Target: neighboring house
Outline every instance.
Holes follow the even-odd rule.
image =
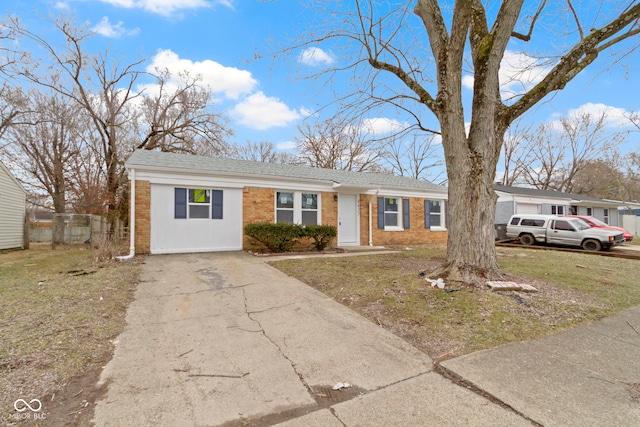
[[[244,226],[253,222],[320,224],[337,226],[338,233],[336,244],[340,246],[410,244],[446,242],[446,208],[447,188],[429,182],[390,175],[323,169],[307,167],[138,150],[125,163],[131,182],[136,182],[131,192],[131,225],[135,238],[130,252],[155,254],[238,250],[252,247],[243,233]]]
[[[5,165],[0,161],[0,249],[22,248],[25,247],[25,228],[26,202],[26,191],[20,183],[11,173]]]
[[[511,215],[518,214],[542,214],[565,215],[585,215],[597,218],[612,226],[619,226],[618,208],[622,202],[599,199],[582,195],[571,194],[548,190],[540,190],[532,188],[512,187],[495,184],[494,188],[498,196],[496,211],[495,225],[507,224]]]

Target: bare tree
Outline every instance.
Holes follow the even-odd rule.
[[[516,120],[509,128],[505,135],[504,140],[502,156],[504,172],[500,182],[502,185],[511,186],[515,185],[522,179],[527,167],[524,159],[527,152],[527,141],[532,133],[531,125],[524,125],[520,120]]]
[[[83,110],[67,98],[56,93],[46,93],[31,89],[28,95],[30,112],[23,113],[19,123],[14,123],[5,135],[9,145],[7,149],[13,163],[21,168],[23,181],[33,192],[49,196],[55,213],[67,213],[67,197],[73,177],[70,173],[69,165],[80,155],[81,142],[77,137],[77,129]],[[55,222],[53,245],[64,240],[64,228]]]
[[[365,126],[360,126],[346,123],[335,118],[313,123],[305,122],[298,127],[299,135],[296,139],[298,144],[296,150],[301,161],[309,166],[323,168],[356,171],[380,171],[380,167],[377,162],[381,156],[381,152],[378,141],[372,136],[370,130]]]
[[[523,174],[525,181],[529,184],[540,189],[573,193],[577,191],[575,187],[576,177],[583,169],[595,165],[597,161],[605,158],[611,153],[613,148],[623,141],[623,134],[619,132],[611,132],[606,124],[606,112],[596,116],[585,111],[572,116],[563,117],[558,121],[541,125],[535,133],[531,134],[528,138],[527,150],[520,162],[527,166]]]
[[[321,7],[335,25],[319,28],[301,48],[334,42],[345,51],[337,67],[328,70],[329,76],[346,69],[354,71],[352,82],[355,88],[352,97],[345,96],[346,110],[361,111],[390,105],[407,113],[421,125],[424,107],[432,112],[439,122],[448,176],[450,224],[445,264],[434,273],[450,279],[478,283],[481,278],[500,275],[494,242],[495,193],[493,185],[505,133],[511,123],[551,93],[565,88],[566,84],[597,59],[601,53],[639,34],[640,3],[607,2],[604,10],[595,17],[587,10],[578,9],[546,11],[554,5],[546,0],[524,6],[524,0],[504,0],[487,10],[481,0],[457,0],[453,3],[434,0],[416,0],[412,13],[408,2],[397,3],[357,0],[353,3],[337,2],[335,9],[323,2]],[[500,76],[501,64],[510,41],[517,38],[520,47],[543,31],[533,31],[539,21],[545,19],[572,27],[564,39],[573,46],[547,54],[548,69],[541,70],[542,78],[532,87],[523,86],[524,92],[510,95],[502,101]],[[470,115],[464,115],[463,77],[467,72],[474,76]],[[464,122],[470,119],[468,133]],[[558,45],[545,44],[550,50]],[[582,28],[592,28],[587,34]]]
[[[297,164],[301,161],[296,157],[288,153],[276,150],[275,146],[270,142],[266,141],[256,142],[247,141],[247,144],[234,146],[230,156],[238,159],[262,162],[284,164]]]
[[[212,155],[227,155],[230,148],[225,139],[232,135],[232,131],[226,127],[227,120],[221,114],[217,114],[213,111],[211,91],[201,85],[201,77],[192,77],[185,72],[173,77],[168,70],[157,70],[157,82],[154,88],[143,95],[142,108],[142,119],[147,129],[146,135],[136,148],[149,150],[158,149],[162,151]]]
[[[12,87],[5,81],[0,88],[0,149],[2,149],[2,144],[3,136],[10,126],[17,123],[20,116],[28,111],[27,100],[21,89]]]
[[[120,201],[118,195],[123,173],[122,165],[125,154],[121,148],[122,138],[126,133],[126,127],[132,120],[135,113],[133,102],[139,95],[133,88],[141,73],[135,70],[144,60],[122,66],[111,58],[108,51],[97,55],[88,54],[83,47],[85,43],[92,34],[76,27],[69,20],[61,18],[54,24],[65,40],[64,48],[60,49],[34,33],[22,27],[17,20],[11,19],[7,25],[15,32],[37,44],[50,55],[49,62],[37,69],[34,65],[16,68],[16,73],[36,84],[65,96],[81,107],[91,122],[91,129],[97,141],[97,155],[105,172],[105,184],[108,197],[106,211],[113,226]]]
[[[432,176],[431,171],[437,167],[442,166],[442,162],[437,153],[434,144],[436,138],[435,134],[413,134],[407,135],[399,135],[384,143],[385,150],[380,163],[389,167],[392,174],[410,177],[416,179],[435,181],[443,181],[440,175]]]

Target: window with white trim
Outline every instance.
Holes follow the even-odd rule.
[[[604,216],[603,220],[608,226],[609,222],[609,210],[610,209],[606,208],[604,210]]]
[[[188,218],[209,218],[210,206],[211,202],[210,195],[210,191],[205,189],[188,189]]]
[[[410,217],[409,213],[410,205],[410,200],[406,198],[405,199],[398,197],[379,197],[377,200],[377,227],[386,231],[402,231],[410,228]]]
[[[564,216],[564,206],[562,205],[551,205],[551,211],[552,215]]]
[[[293,223],[306,225],[309,224],[320,224],[320,208],[319,204],[320,198],[318,193],[306,192],[280,191],[276,191],[276,223]]]
[[[442,205],[440,201],[436,200],[429,200],[429,219],[431,227],[443,227],[442,218]]]
[[[301,193],[301,222],[303,225],[312,224],[318,224],[318,194],[314,193]]]
[[[587,213],[587,216],[592,216],[592,209],[591,207],[587,207],[586,209]]]
[[[384,198],[384,223],[385,227],[400,227],[401,207],[399,202],[400,198]]]
[[[176,187],[174,190],[174,219],[223,219],[223,190],[198,188],[182,188]]]

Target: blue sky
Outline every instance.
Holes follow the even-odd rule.
[[[295,0],[40,0],[26,1],[14,0],[11,5],[4,4],[4,12],[19,16],[30,30],[46,35],[48,23],[33,12],[44,16],[62,11],[71,12],[77,20],[97,32],[90,47],[98,51],[108,46],[112,55],[130,62],[149,56],[148,67],[157,66],[175,71],[186,68],[192,73],[202,75],[204,81],[212,88],[217,110],[223,112],[231,119],[230,126],[235,132],[232,142],[269,141],[283,150],[290,149],[297,133],[296,126],[314,110],[333,99],[330,93],[319,91],[317,84],[297,78],[300,74],[312,74],[328,64],[339,65],[338,60],[329,47],[321,46],[313,51],[300,51],[276,61],[264,54],[291,45],[308,30],[310,24],[322,19]],[[638,69],[618,68],[607,70],[602,66],[596,66],[578,77],[562,92],[557,94],[530,112],[525,119],[534,123],[543,122],[584,109],[596,112],[606,108],[612,116],[611,127],[619,127],[623,122],[618,118],[628,111],[640,111],[640,86],[636,77]],[[404,121],[398,117],[377,115],[370,118],[382,132],[388,125]],[[527,59],[510,49],[508,53],[509,63],[516,67]],[[335,78],[334,85],[347,91],[349,75]],[[640,145],[637,136],[631,136],[626,150],[637,150]],[[529,84],[538,78],[535,73],[519,77]],[[466,76],[465,84],[472,85],[472,76]],[[437,129],[437,122],[433,118],[431,124]],[[510,75],[505,67],[504,80]]]

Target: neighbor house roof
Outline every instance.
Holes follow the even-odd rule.
[[[596,203],[606,205],[618,206],[621,202],[600,199],[584,195],[566,193],[552,190],[543,190],[532,188],[518,187],[506,186],[498,184],[494,184],[494,189],[497,191],[510,194],[534,197],[556,198],[561,199],[572,199],[575,203],[586,202]]]
[[[296,179],[317,180],[335,183],[335,186],[407,188],[405,189],[446,191],[446,187],[434,184],[428,181],[386,174],[363,172],[357,172],[292,165],[200,156],[195,155],[160,152],[145,150],[136,150],[126,162],[125,166],[130,169],[160,169],[181,171],[197,171],[213,173],[221,173],[251,176],[267,176]]]

